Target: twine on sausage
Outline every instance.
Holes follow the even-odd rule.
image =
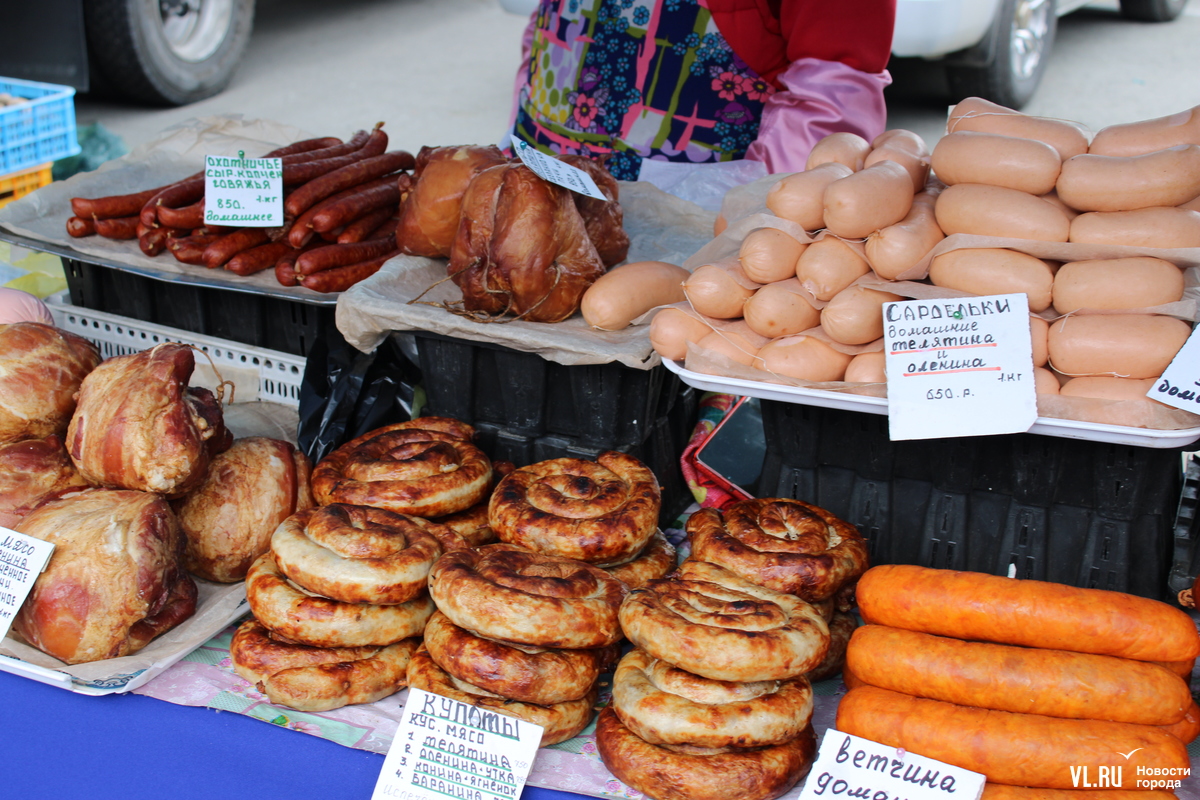
[[[1019,112],[1007,113],[992,111],[974,111],[965,113],[958,115],[951,115],[947,128],[948,133],[955,132],[954,128],[959,120],[990,116],[1006,117],[1012,116],[1030,119],[1039,119],[1043,120],[1063,122],[1072,125],[1081,126],[1084,124],[1074,120],[1044,116],[1023,114]]]
[[[196,345],[188,343],[181,343],[205,356],[209,361],[218,382],[215,393],[216,398],[219,404],[224,401],[224,391],[227,386],[229,389],[229,401],[225,405],[232,405],[236,386],[234,382],[227,380],[222,377],[218,368],[210,353]]]
[[[1118,378],[1127,378],[1132,377],[1128,374],[1122,374],[1114,372],[1088,373],[1080,373],[1076,374],[1063,371],[1054,366],[1052,360],[1047,354],[1047,365],[1055,372],[1070,377],[1099,377],[1110,376]],[[1077,314],[1077,311],[1071,311],[1056,318],[1051,324],[1052,325],[1060,320],[1064,320]]]

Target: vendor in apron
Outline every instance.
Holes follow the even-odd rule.
[[[770,173],[802,171],[812,146],[830,132],[853,132],[870,141],[884,130],[887,116],[882,90],[891,82],[886,70],[894,24],[895,0],[541,0],[525,33],[522,65],[517,76],[513,120],[508,136],[550,153],[578,153],[602,159],[616,179],[650,181],[669,191],[699,172],[707,183],[736,185]],[[714,186],[718,198],[725,186]]]

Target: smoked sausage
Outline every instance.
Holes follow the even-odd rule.
[[[880,565],[866,571],[855,590],[860,612],[866,622],[963,639],[1100,654],[1149,661],[1182,661],[1200,655],[1200,635],[1188,614],[1161,602],[1115,591],[1081,588],[1043,581],[1014,579],[979,573],[928,568],[912,565]]]
[[[1159,727],[1097,720],[1076,720],[982,709],[911,696],[864,684],[849,691],[838,704],[836,730],[984,774],[989,781],[1018,786],[1066,789],[1074,788],[1072,768],[1090,764],[1093,781],[1097,778],[1097,765],[1121,765],[1120,783],[1110,788],[1135,789],[1139,768],[1180,770],[1190,767],[1186,748],[1179,739]]]
[[[846,657],[855,675],[867,684],[915,696],[980,708],[1074,719],[1096,719],[1148,725],[1168,725],[1179,721],[1193,702],[1186,681],[1157,664],[1107,656],[961,640],[873,624],[859,628],[852,636]]]

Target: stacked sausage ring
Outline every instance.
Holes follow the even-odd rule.
[[[474,433],[472,426],[447,418],[425,417],[380,428],[350,441],[333,451],[314,468],[312,475],[313,496],[320,505],[336,503],[370,506],[419,517],[438,517],[465,510],[484,499],[492,479],[492,464],[485,454],[471,443]]]
[[[597,648],[612,645],[622,637],[617,613],[626,594],[625,586],[602,570],[580,561],[532,552],[513,545],[498,543],[471,550],[449,552],[437,561],[429,575],[429,590],[439,610],[457,625],[481,636],[537,647],[570,648]]]
[[[235,672],[256,686],[272,703],[310,712],[326,711],[352,704],[369,703],[391,695],[406,684],[408,664],[420,641],[410,638],[385,646],[321,648],[281,641],[259,622],[251,618],[238,627],[231,642],[230,652]]]
[[[655,475],[637,458],[618,452],[603,452],[593,461],[571,458],[552,459],[515,470],[499,482],[489,504],[489,523],[501,541],[540,552],[601,565],[616,565],[633,559],[646,547],[656,530],[662,495]]]
[[[425,630],[425,648],[410,665],[409,684],[546,726],[542,745],[565,740],[579,733],[590,722],[599,674],[613,662],[621,635],[617,612],[628,591],[622,583],[599,568],[580,561],[532,552],[510,544],[498,543],[479,548],[447,552],[430,571],[429,590],[439,609]]]
[[[435,608],[425,586],[431,566],[443,552],[467,547],[457,534],[431,521],[392,513],[382,509],[336,504],[302,511],[282,523],[272,536],[271,549],[253,564],[246,578],[247,599],[256,618],[277,635],[299,643],[324,647],[346,647],[389,644],[420,634]]]
[[[601,713],[595,736],[601,759],[616,778],[658,800],[769,800],[787,791],[810,770],[816,745],[812,724],[812,690],[805,674],[824,661],[831,642],[826,616],[834,610],[832,599],[817,607],[797,597],[757,585],[720,566],[689,559],[667,579],[651,580],[644,588],[632,590],[619,612],[622,629],[637,648],[624,657],[614,673],[612,704]]]
[[[622,582],[628,589],[643,588],[649,581],[662,578],[672,571],[676,565],[676,549],[661,531],[657,531],[646,546],[631,560],[620,564],[604,567],[605,571]]]
[[[740,501],[723,512],[703,508],[689,518],[686,527],[694,558],[723,566],[751,582],[810,601],[821,601],[833,596],[839,589],[857,580],[868,568],[867,543],[855,527],[823,509],[798,500],[773,498]]]
[[[631,642],[651,655],[693,673],[716,680],[735,681],[783,680],[804,674],[821,662],[829,648],[830,632],[819,610],[801,599],[750,583],[725,569],[709,563],[687,561],[677,571],[678,578],[651,581],[644,589],[632,591],[620,610],[620,625]]]

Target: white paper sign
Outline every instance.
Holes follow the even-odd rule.
[[[541,726],[417,689],[410,688],[395,737],[385,759],[372,799],[439,800],[448,797],[482,800],[515,800],[520,796],[540,743],[543,731]]]
[[[831,728],[825,733],[816,759],[798,800],[865,798],[869,800],[915,800],[919,798],[943,800],[979,800],[986,780],[984,775],[838,731]]]
[[[1171,406],[1200,415],[1200,328],[1196,328],[1159,379],[1147,393],[1150,398]]]
[[[543,179],[581,194],[601,200],[607,199],[587,172],[539,151],[520,140],[515,140],[515,150],[521,161]]]
[[[1027,294],[1017,294],[901,301],[883,305],[890,436],[893,440],[940,438],[1025,432],[1035,423],[1037,415]]]
[[[245,227],[274,227],[283,225],[283,199],[282,160],[278,158],[244,158],[244,151],[239,151],[238,157],[205,156],[205,223]]]
[[[0,526],[0,639],[6,635],[17,613],[27,597],[38,577],[45,568],[54,550],[54,544]]]

